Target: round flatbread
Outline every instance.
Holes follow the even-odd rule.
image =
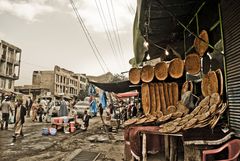
[[[140,82],[141,78],[140,79],[141,71],[141,70],[137,68],[131,68],[129,72],[129,81],[133,84],[138,84]]]
[[[216,74],[215,71],[212,71],[208,72],[209,83],[208,88],[208,95],[212,95],[213,93],[217,93],[218,91],[218,79]]]
[[[199,111],[198,114],[202,114],[207,112],[209,109],[209,105],[205,105],[207,106],[203,106]]]
[[[159,120],[156,121],[160,122],[164,122],[168,120],[172,117],[172,114],[168,114],[168,115],[163,116],[157,119]]]
[[[199,55],[195,53],[190,53],[192,54],[187,55],[185,59],[185,68],[186,72],[187,72],[192,75],[194,75],[198,73],[199,73],[199,72],[201,69],[201,61]]]
[[[217,109],[217,105],[215,104],[214,104],[209,108],[209,112],[212,114],[214,114],[215,113]]]
[[[209,78],[207,73],[203,78],[201,83],[201,87],[202,95],[205,97],[209,95],[208,92]]]
[[[200,110],[202,107],[200,106],[196,106],[198,107],[195,107],[193,111],[192,110],[191,114],[196,115],[197,115]]]
[[[194,41],[194,46],[197,53],[202,57],[207,50],[208,49],[208,45],[209,41],[208,34],[206,30],[202,30],[200,34],[199,33],[199,38],[196,37]],[[201,38],[202,40],[198,39]],[[203,39],[205,41],[202,41]]]
[[[210,98],[210,106],[214,105],[214,104],[218,105],[221,101],[221,99],[219,93],[213,93]]]
[[[174,112],[173,114],[172,112],[172,117],[170,118],[174,119],[179,118],[183,115],[183,112]]]
[[[154,69],[151,65],[147,65],[143,67],[141,71],[141,79],[143,82],[147,82],[147,83],[152,81],[154,77]]]
[[[203,107],[207,105],[209,105],[210,100],[210,96],[205,97],[203,100],[200,101],[199,106]]]
[[[124,126],[128,126],[133,124],[137,122],[138,120],[138,118],[132,118],[134,119],[130,119],[124,122]]]
[[[162,62],[157,63],[154,68],[154,73],[156,78],[161,81],[166,79],[168,76],[168,64],[166,62],[162,61]]]
[[[144,118],[140,118],[142,119],[137,120],[135,124],[140,125],[138,124],[142,124],[149,118],[145,117]]]
[[[177,126],[176,125],[175,130],[171,131],[171,133],[177,133],[181,131],[183,127],[184,126]]]
[[[167,112],[168,114],[175,113],[177,110],[178,109],[174,106],[172,105],[167,108]]]
[[[196,124],[198,120],[195,118],[191,118],[193,119],[190,119],[184,127],[184,130],[189,129],[195,126],[193,125]]]
[[[170,76],[173,78],[178,78],[182,77],[184,70],[184,61],[182,59],[178,58],[174,58],[170,63],[168,71]]]
[[[217,69],[216,72],[216,73],[218,80],[218,86],[219,88],[218,93],[221,95],[223,95],[223,88],[224,84],[223,79],[223,75],[221,69]]]
[[[150,106],[151,108],[150,101],[150,94],[149,85],[147,83],[143,83],[142,86],[141,90],[142,96],[142,103],[143,111],[145,115],[150,113]]]
[[[210,112],[209,111],[207,112],[196,116],[194,117],[200,121],[202,121],[205,120],[209,115],[210,117]]]

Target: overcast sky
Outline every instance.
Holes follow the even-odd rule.
[[[136,0],[74,0],[80,14],[104,61],[107,66],[107,68],[102,61],[103,70],[99,64],[85,36],[80,24],[77,19],[69,0],[0,0],[0,39],[4,40],[22,49],[22,53],[20,79],[16,81],[15,85],[31,84],[32,80],[32,72],[35,70],[53,70],[54,64],[77,73],[85,73],[89,75],[98,75],[102,74],[109,69],[111,73],[118,73],[129,70],[130,66],[128,62],[133,56],[132,30],[135,10],[136,6]],[[101,7],[104,12],[100,12],[105,25],[105,28],[101,20],[98,10],[101,11]],[[108,39],[105,29],[109,29],[110,35]],[[121,43],[117,43],[118,33],[120,38]],[[107,40],[112,39],[112,44]],[[98,56],[100,60],[102,59]]]

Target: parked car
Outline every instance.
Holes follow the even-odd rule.
[[[79,101],[74,105],[74,109],[76,110],[78,117],[82,118],[84,114],[84,112],[86,109],[88,113],[91,117],[90,109],[90,106],[88,101]]]

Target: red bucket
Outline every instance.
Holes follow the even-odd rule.
[[[70,122],[69,125],[70,123],[70,128],[76,127],[75,126],[75,122]]]
[[[72,133],[76,131],[76,128],[74,127],[70,127],[70,132]]]

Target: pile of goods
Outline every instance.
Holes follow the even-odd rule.
[[[139,118],[134,118],[126,121],[124,126],[135,125],[142,125],[149,124],[160,125],[160,133],[175,133],[192,128],[198,128],[210,125],[211,128],[214,128],[227,107],[227,104],[222,102],[223,88],[223,80],[222,71],[219,69],[215,71],[209,71],[203,78],[201,84],[201,91],[204,98],[200,101],[199,99],[197,105],[192,104],[192,105],[185,103],[190,101],[188,96],[193,95],[193,83],[190,81],[186,81],[181,88],[181,93],[179,91],[179,85],[175,82],[164,82],[169,76],[174,79],[178,79],[182,77],[184,73],[184,71],[191,75],[197,75],[201,70],[201,57],[203,57],[208,48],[208,44],[209,42],[207,33],[204,29],[200,34],[199,37],[194,40],[195,53],[191,53],[186,56],[185,61],[177,57],[169,62],[164,62],[164,61],[157,63],[154,67],[149,65],[144,66],[142,69],[136,68],[132,68],[129,72],[129,79],[132,84],[137,84],[142,83],[141,89],[142,97],[142,106],[144,115]],[[154,83],[150,82],[156,82],[157,79],[160,82]]]

